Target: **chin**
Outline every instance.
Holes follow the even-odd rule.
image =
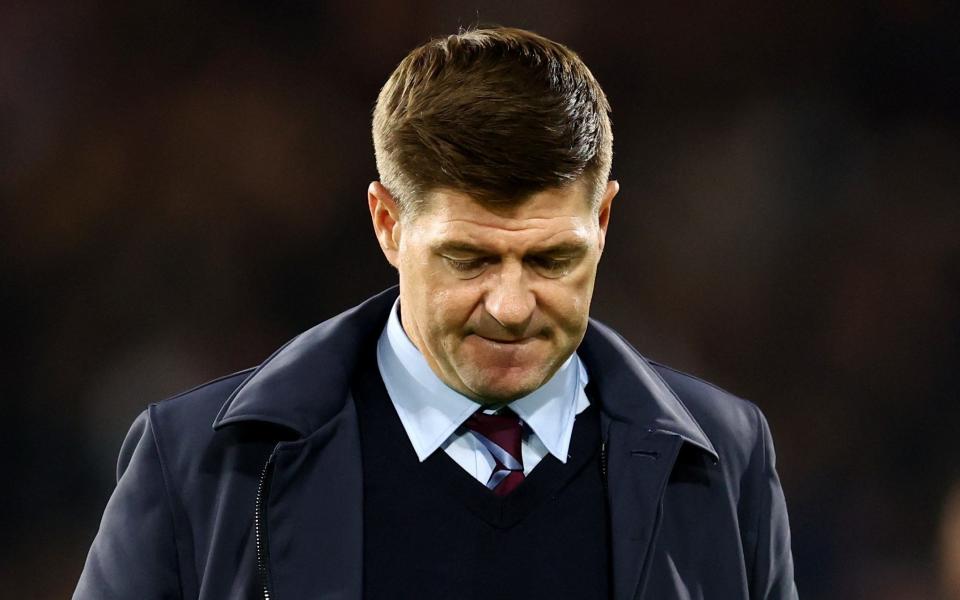
[[[532,382],[529,375],[519,380],[511,380],[509,374],[503,374],[492,377],[486,377],[475,386],[471,386],[471,390],[482,399],[483,403],[494,403],[509,402],[530,394],[546,382],[541,377]]]

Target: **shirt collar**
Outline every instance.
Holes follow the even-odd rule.
[[[399,298],[393,306],[377,346],[377,360],[383,381],[420,461],[424,460],[445,442],[468,417],[480,408],[477,403],[449,387],[433,372],[422,355],[403,330],[399,317]],[[588,382],[586,370],[575,352],[545,384],[530,394],[512,402],[508,405],[530,428],[552,455],[562,462],[566,462],[575,416],[589,404],[584,389]]]

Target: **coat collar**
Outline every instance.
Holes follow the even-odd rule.
[[[338,414],[347,402],[351,376],[362,349],[376,342],[399,290],[394,286],[374,296],[357,306],[315,326],[294,338],[278,350],[249,375],[225,402],[213,424],[214,429],[238,422],[266,422],[293,430],[301,437],[307,437]]]
[[[256,369],[227,399],[214,422],[214,429],[238,422],[266,422],[293,430],[301,437],[306,437],[332,419],[344,406],[349,396],[350,378],[362,349],[376,342],[399,290],[394,286],[374,296],[361,304],[302,333],[277,351]],[[699,425],[673,391],[643,357],[615,331],[591,318],[578,352],[597,388],[603,412],[612,420],[656,431],[676,434],[686,442],[701,448],[717,460],[717,452]]]
[[[591,376],[591,383],[595,382],[604,415],[608,418],[631,426],[644,428],[650,433],[665,433],[678,435],[684,442],[694,445],[709,454],[715,463],[720,459],[710,440],[686,407],[650,363],[617,332],[591,318],[578,352]]]

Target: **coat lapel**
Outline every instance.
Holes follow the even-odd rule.
[[[640,597],[645,583],[649,562],[649,554],[659,529],[661,503],[666,484],[683,441],[678,435],[662,432],[649,432],[641,428],[620,422],[612,422],[607,440],[608,456],[608,500],[610,512],[613,571],[613,600],[632,600]]]
[[[615,600],[635,600],[642,597],[648,575],[651,555],[656,544],[665,489],[682,446],[688,444],[707,453],[715,463],[719,459],[710,441],[682,403],[644,358],[614,331],[592,320],[578,352],[596,385],[608,460],[607,479],[611,529],[613,588]]]
[[[351,400],[343,411],[306,439],[279,445],[274,454],[274,466],[266,512],[269,552],[269,571],[275,597],[289,599],[362,600],[363,521],[362,466],[357,416]]]

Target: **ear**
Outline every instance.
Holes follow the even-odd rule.
[[[599,240],[599,248],[602,254],[605,243],[605,238],[609,224],[611,212],[612,201],[619,191],[619,183],[615,180],[608,181],[606,189],[600,201],[598,208],[598,216],[597,214],[600,235]]]
[[[368,205],[376,237],[388,262],[396,268],[398,264],[398,254],[401,229],[399,208],[396,201],[385,187],[378,181],[372,181],[368,187]]]

